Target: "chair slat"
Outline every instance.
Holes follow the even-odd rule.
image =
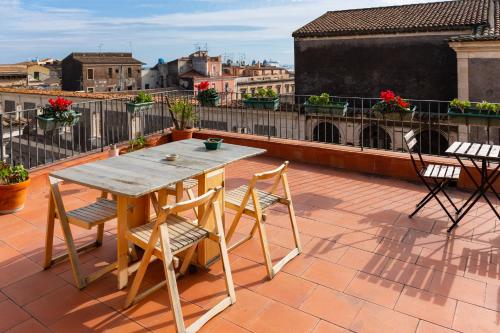
[[[454,142],[446,151],[446,153],[450,154],[454,154],[459,147],[460,147],[462,143],[458,141]]]
[[[434,167],[434,165],[430,164],[432,165],[428,165],[428,166],[425,170],[424,177],[431,177]]]
[[[446,173],[448,169],[448,167],[444,166],[442,166],[438,175],[438,178],[444,178],[446,177]]]
[[[454,167],[448,167],[446,171],[445,178],[451,179],[452,177],[453,179]]]
[[[433,171],[431,175],[432,177],[437,178],[439,174],[441,167],[442,166],[436,165],[433,170]]]
[[[478,156],[483,157],[487,157],[490,151],[491,147],[491,146],[487,144],[483,144],[481,148],[477,155]]]
[[[405,134],[404,139],[405,137],[406,142],[408,142],[415,137],[415,134],[413,130],[409,131],[409,132]]]
[[[462,145],[456,150],[456,154],[460,154],[462,155],[466,153],[471,145],[471,143],[465,142],[466,143],[462,143]]]
[[[500,156],[500,146],[498,145],[493,145],[490,151],[488,156],[491,158],[499,158]]]
[[[475,143],[474,144],[473,143],[468,151],[467,150],[467,155],[471,156],[475,156],[478,152],[481,147],[481,144]]]
[[[408,148],[411,152],[416,145],[417,145],[417,141],[416,138],[414,138],[409,142],[407,143],[408,147]]]

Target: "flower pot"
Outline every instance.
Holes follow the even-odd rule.
[[[348,103],[338,102],[331,105],[316,105],[310,104],[307,100],[304,104],[304,109],[306,114],[316,113],[336,115],[337,116],[344,116],[347,111],[348,105]]]
[[[223,140],[222,138],[208,138],[205,142],[204,140],[204,144],[207,150],[216,150],[220,148],[222,144]]]
[[[201,106],[212,107],[220,106],[220,96],[213,97],[209,98],[205,98],[201,97],[198,96],[198,99],[201,105]]]
[[[0,185],[0,214],[8,214],[19,211],[24,208],[25,202],[26,202],[27,192],[30,182],[29,178],[25,181],[20,183],[14,184],[4,185]]]
[[[81,113],[72,110],[73,118],[71,121],[60,121],[53,117],[48,117],[44,115],[42,115],[36,116],[37,121],[39,128],[45,131],[51,131],[59,128],[68,126],[70,127],[75,125],[79,122],[81,115]]]
[[[387,112],[382,112],[375,110],[374,109],[373,113],[377,118],[381,118],[386,120],[399,121],[411,121],[413,116],[413,114],[416,110],[416,106],[411,106],[407,111]]]
[[[148,112],[152,111],[154,103],[155,102],[137,103],[138,104],[131,102],[126,102],[126,111],[130,113],[143,112]]]
[[[189,128],[191,129],[186,129],[182,130],[174,129],[172,131],[172,140],[174,141],[178,141],[182,140],[191,139],[193,136],[193,132],[196,130],[193,128]]]
[[[463,113],[459,110],[455,108],[451,108],[447,111],[451,122],[458,124],[468,125],[483,126],[487,126],[500,127],[500,115],[473,113],[468,113],[473,111],[472,108],[464,110],[466,112]]]
[[[247,99],[243,100],[243,103],[246,108],[259,109],[273,110],[277,110],[279,107],[279,102],[280,104],[279,98],[273,98],[275,99],[267,98],[258,98],[252,97]]]

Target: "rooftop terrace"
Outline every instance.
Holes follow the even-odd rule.
[[[257,238],[230,253],[231,266],[237,290],[237,302],[202,328],[202,332],[442,332],[499,332],[500,323],[500,223],[484,203],[475,206],[474,210],[449,236],[445,230],[450,223],[443,212],[431,202],[412,221],[407,218],[417,199],[426,193],[424,187],[412,183],[343,171],[315,165],[292,162],[289,179],[304,249],[304,253],[291,262],[271,281],[267,279]],[[116,277],[111,273],[80,292],[74,285],[69,264],[62,264],[43,272],[41,267],[44,245],[48,188],[45,177],[34,178],[29,195],[29,205],[21,212],[0,217],[0,331],[19,332],[82,332],[99,331],[140,332],[146,331],[175,332],[166,290],[161,290],[126,311],[122,309],[126,290],[116,291]],[[179,284],[183,310],[189,324],[220,299],[224,288],[220,264],[216,264],[208,271],[200,271],[180,279]],[[294,245],[283,210],[271,210],[267,220],[273,259],[279,259]],[[228,169],[226,185],[230,189],[247,182],[253,173],[269,169],[283,161],[265,156],[232,164]],[[83,269],[90,271],[116,258],[115,223],[107,223],[104,246],[81,257]],[[66,207],[72,209],[95,200],[97,192],[69,184],[62,187]],[[154,263],[147,273],[146,279],[151,283],[164,279],[161,263]],[[78,243],[85,243],[94,235],[74,228]],[[58,251],[64,251],[61,230],[55,229],[58,239],[54,244]],[[451,192],[453,199],[460,200],[468,194],[462,191]],[[242,229],[252,226],[242,223]]]

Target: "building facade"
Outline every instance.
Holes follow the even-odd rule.
[[[456,97],[474,100],[486,99],[493,102],[500,102],[500,91],[497,80],[492,79],[500,74],[500,0],[457,0],[442,2],[328,12],[294,32],[296,93],[301,95],[318,94],[323,92],[343,96],[378,97],[380,90],[391,89],[406,98],[432,100],[450,100]]]
[[[141,89],[142,62],[133,58],[132,53],[72,53],[62,61],[62,89],[69,91],[102,92],[133,90],[137,90]]]
[[[279,94],[292,94],[295,90],[294,76],[287,70],[283,68],[272,66],[262,66],[259,62],[251,66],[243,66],[225,65],[223,68],[224,73],[235,76],[236,88],[236,92],[243,94],[248,93],[253,94],[260,88],[267,89],[271,89]]]

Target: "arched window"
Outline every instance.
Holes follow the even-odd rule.
[[[384,129],[379,126],[375,125],[371,125],[363,129],[362,137],[360,133],[360,142],[362,142],[364,147],[389,150],[392,148],[392,141],[389,135]]]
[[[420,145],[420,149],[421,153],[425,154],[440,155],[445,155],[445,151],[446,151],[449,145],[448,141],[442,134],[435,130],[423,130],[417,134],[417,139]]]
[[[314,129],[313,134],[313,140],[316,141],[328,143],[340,143],[340,134],[339,130],[336,126],[329,122],[322,122],[317,125]]]

